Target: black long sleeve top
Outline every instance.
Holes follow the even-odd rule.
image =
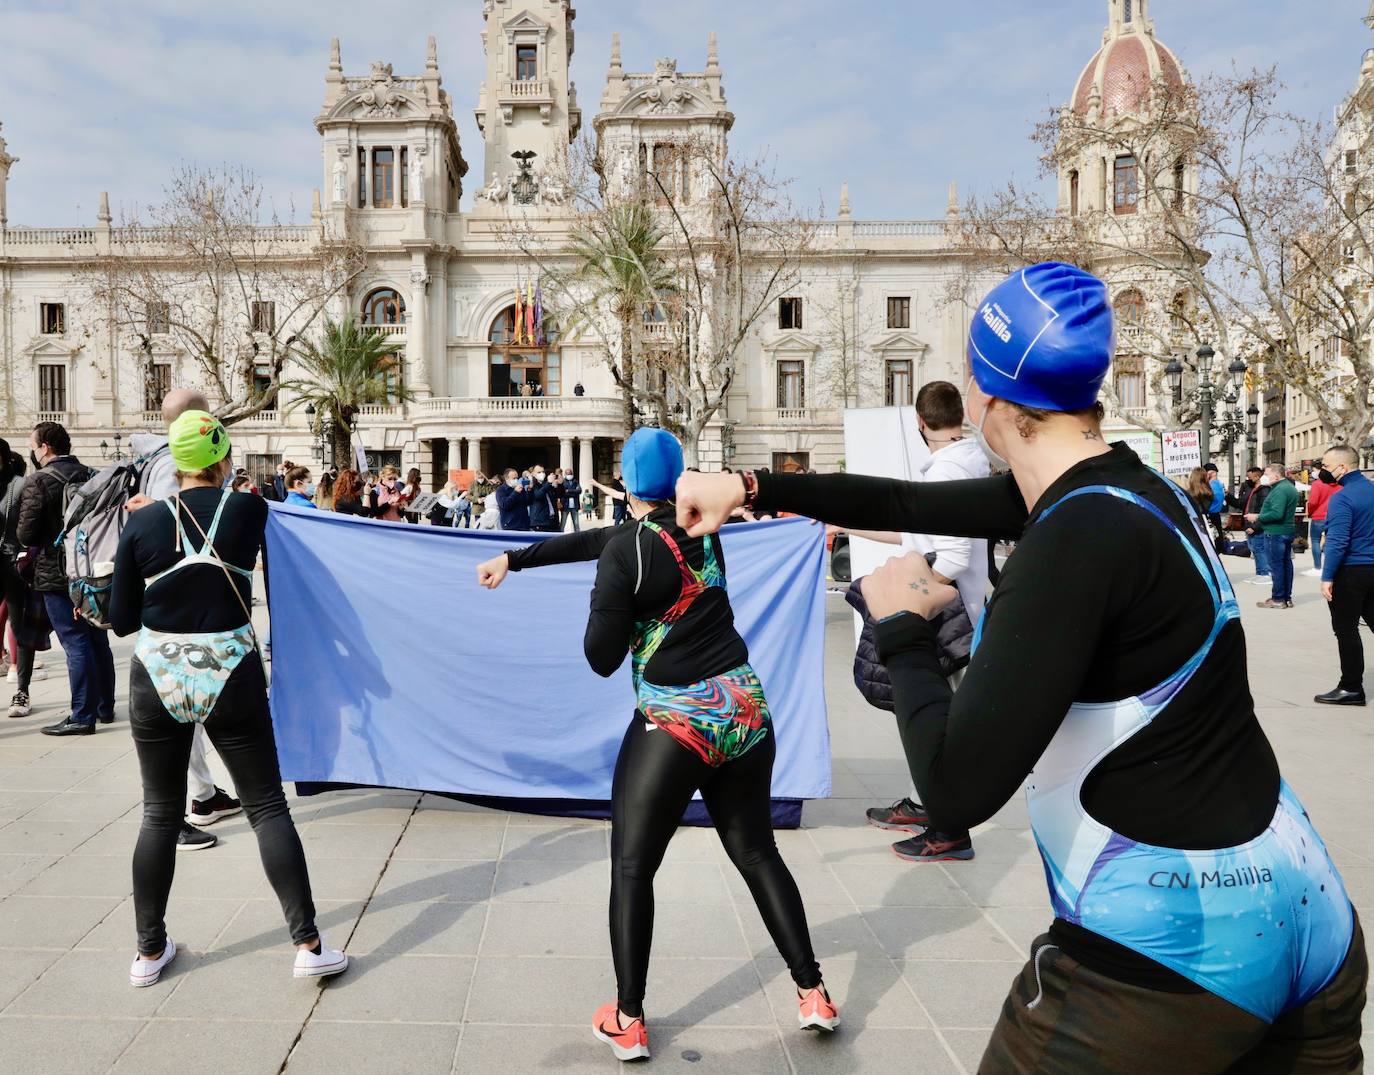
[[[596,559],[598,565],[583,648],[592,669],[604,677],[613,674],[626,658],[637,624],[658,618],[676,603],[682,591],[682,574],[666,542],[659,535],[633,524],[556,536],[507,553],[511,571]],[[663,686],[690,685],[735,668],[749,660],[747,646],[735,627],[732,610],[725,588],[711,588],[699,597],[672,629],[644,670],[646,681]],[[689,566],[699,571],[703,567],[705,542],[710,540],[723,573],[726,561],[718,537],[690,539],[675,523],[675,507],[668,505],[647,517],[673,536]]]
[[[878,647],[891,676],[898,713],[914,720],[921,746],[914,782],[937,828],[954,832],[987,821],[1021,786],[1074,703],[1115,701],[1147,691],[1173,675],[1205,641],[1214,620],[1209,589],[1174,531],[1140,507],[1112,496],[1081,496],[1040,517],[1070,490],[1108,484],[1135,492],[1162,510],[1200,548],[1188,511],[1158,477],[1123,445],[1068,469],[1028,512],[1012,476],[928,484],[845,475],[760,475],[756,512],[785,510],[855,528],[1019,540],[984,612],[981,643],[957,692],[951,693],[939,669],[933,631],[923,618],[905,613],[878,624]],[[1088,774],[1079,797],[1089,815],[1130,839],[1183,849],[1225,848],[1249,841],[1265,829],[1277,805],[1278,763],[1256,717],[1248,683],[1244,633],[1238,620],[1223,628],[1207,660],[1171,704]],[[1122,977],[1165,989],[1173,974],[1080,928],[1056,922],[1060,941],[1083,962]]]

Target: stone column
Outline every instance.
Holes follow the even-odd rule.
[[[561,437],[559,440],[559,468],[565,470],[571,469],[573,465],[573,439],[570,437]]]
[[[475,471],[480,470],[482,466],[481,461],[482,437],[469,437],[467,441],[466,456],[466,469]]]
[[[429,278],[423,253],[418,251],[413,258],[410,279],[412,284],[410,301],[407,310],[407,355],[411,378],[410,387],[420,399],[430,396],[428,343],[429,337],[429,313],[427,297]]]
[[[594,477],[593,470],[594,466],[593,459],[593,438],[585,435],[580,438],[579,447],[579,464],[578,479],[584,486]]]

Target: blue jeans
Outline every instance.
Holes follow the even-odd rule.
[[[74,619],[72,602],[63,593],[43,593],[46,611],[66,656],[71,696],[71,718],[78,723],[92,724],[98,717],[113,717],[115,698],[115,668],[107,632],[92,626],[83,619]]]
[[[1292,551],[1294,537],[1290,535],[1266,534],[1269,566],[1272,583],[1272,600],[1286,602],[1291,601],[1293,584],[1294,570]]]
[[[1326,520],[1312,520],[1309,524],[1309,543],[1315,569],[1320,569],[1322,565],[1322,540],[1326,527]]]
[[[1248,535],[1247,539],[1255,564],[1255,573],[1257,577],[1268,577],[1270,573],[1268,550],[1267,535],[1261,534]]]

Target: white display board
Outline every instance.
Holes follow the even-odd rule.
[[[919,431],[915,409],[911,407],[849,408],[844,412],[845,470],[850,473],[915,481],[920,480],[922,468],[931,455]],[[893,556],[910,551],[899,545],[886,544],[850,536],[851,578],[858,579],[870,573]],[[856,643],[861,627],[861,620],[855,615]]]
[[[1107,435],[1108,444],[1122,443],[1132,450],[1141,460],[1146,465],[1155,469],[1160,469],[1157,434],[1149,432],[1137,432],[1117,435]]]
[[[1191,470],[1202,465],[1200,435],[1198,430],[1181,430],[1162,432],[1163,460],[1162,469],[1165,474],[1171,476],[1188,474]]]

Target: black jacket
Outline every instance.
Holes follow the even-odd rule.
[[[63,528],[64,488],[69,483],[82,484],[94,473],[73,456],[62,456],[51,461],[28,479],[22,492],[17,530],[18,541],[22,547],[38,547],[33,588],[39,592],[66,593],[68,588],[62,549],[53,545]]]
[[[536,529],[557,523],[557,504],[561,496],[554,484],[547,481],[537,482],[531,487],[528,513],[530,526]]]
[[[1272,486],[1266,486],[1261,484],[1253,487],[1242,506],[1242,511],[1246,514],[1260,514],[1265,500],[1268,496]],[[1259,523],[1246,520],[1247,534],[1258,535],[1264,532],[1263,528]]]

